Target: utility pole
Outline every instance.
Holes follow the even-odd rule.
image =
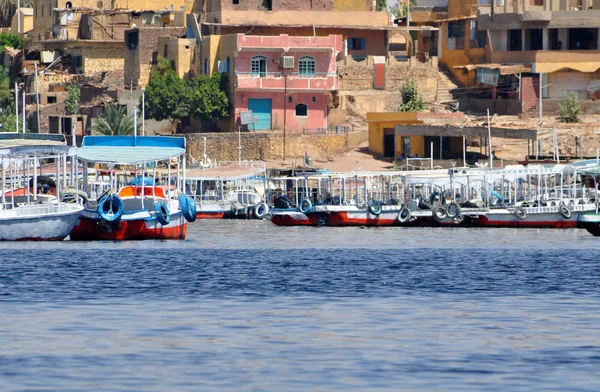
[[[283,120],[283,159],[285,162],[286,158],[286,123],[287,101],[287,74],[284,68],[283,70],[284,82],[284,102],[283,109],[284,107]]]
[[[19,92],[18,84],[19,83],[15,82],[15,106],[16,126],[16,132],[18,133],[20,129],[19,126],[19,95],[18,90]]]
[[[539,73],[539,123],[541,126],[542,122],[542,107],[543,103],[542,96],[542,73]]]
[[[37,108],[36,113],[37,111],[37,117],[38,133],[42,133],[41,131],[40,110],[39,93],[38,74],[37,63],[34,63],[35,80],[36,90],[36,98]]]
[[[207,137],[203,137],[204,144],[203,159],[203,168],[207,167],[206,166],[207,160]]]
[[[132,113],[133,111],[133,94],[132,90],[133,86],[132,81],[130,81],[130,112],[128,113]]]
[[[241,130],[242,126],[240,125],[238,128],[238,165],[241,166],[241,153],[242,149],[241,140]]]
[[[145,89],[143,88],[141,89],[142,95],[142,136],[145,136]]]
[[[493,166],[492,148],[491,131],[490,118],[489,109],[487,109],[487,113],[488,131],[488,144],[489,148],[488,152],[489,160],[489,167],[492,168]]]
[[[134,146],[137,145],[137,111],[137,107],[135,107],[134,110]]]
[[[23,82],[22,95],[22,132],[25,133],[26,131],[26,100],[25,85]]]
[[[17,25],[18,34],[21,34],[21,21],[20,4],[20,0],[17,0]]]

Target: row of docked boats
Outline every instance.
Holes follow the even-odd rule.
[[[208,176],[202,171],[191,177],[191,193],[196,199],[199,219],[230,218],[265,218],[280,226],[323,226],[494,227],[533,228],[585,228],[594,235],[600,234],[599,217],[598,178],[600,171],[597,160],[564,164],[545,164],[515,165],[502,168],[468,167],[437,170],[337,173],[300,173],[279,177],[267,176],[265,171],[254,168],[243,175],[239,173],[235,176]],[[202,207],[210,199],[209,208]]]
[[[548,165],[509,166],[501,169],[481,168],[454,168],[445,170],[335,173],[327,172],[303,172],[269,177],[263,163],[223,166],[213,170],[186,169],[186,139],[175,137],[85,136],[80,148],[66,146],[63,135],[15,134],[0,134],[2,189],[0,211],[0,240],[61,240],[68,236],[74,240],[185,239],[187,223],[200,219],[244,218],[267,219],[279,226],[409,226],[570,228],[583,227],[595,235],[600,235],[600,201],[597,182],[600,177],[598,161]]]
[[[185,196],[185,139],[173,137],[103,136],[85,136],[80,148],[68,147],[62,135],[3,133],[0,137],[0,149],[2,173],[2,190],[0,212],[0,240],[61,240],[69,236],[71,240],[181,239],[185,239],[187,223],[197,220],[194,198]]]
[[[435,226],[542,228],[567,228],[584,227],[593,234],[597,229],[599,204],[597,180],[600,172],[594,162],[577,165],[569,164],[514,166],[499,169],[477,168],[454,168],[447,170],[405,172],[333,174],[326,176],[306,176],[300,189],[301,202],[296,210],[277,212],[271,219],[273,223],[282,226],[310,225],[315,226]]]

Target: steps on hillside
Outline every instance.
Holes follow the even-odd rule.
[[[436,102],[441,103],[446,103],[457,102],[452,92],[453,90],[458,89],[459,86],[454,82],[451,79],[445,71],[440,70],[438,77],[437,89]]]

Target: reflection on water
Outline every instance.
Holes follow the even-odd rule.
[[[69,391],[166,391],[231,390],[238,391],[493,390],[596,390],[600,389],[598,327],[600,320],[600,267],[596,253],[598,241],[584,231],[570,230],[283,228],[257,221],[224,222],[214,221],[190,225],[186,241],[0,244],[0,381],[3,391],[44,390]]]

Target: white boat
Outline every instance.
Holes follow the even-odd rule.
[[[263,180],[265,173],[265,164],[261,162],[245,162],[237,163],[225,162],[220,166],[208,169],[189,169],[186,176],[188,190],[195,198],[197,219],[246,219],[255,215],[256,206],[262,202],[262,197],[257,189],[264,185]]]
[[[3,133],[0,137],[0,155],[2,162],[2,192],[0,208],[0,240],[7,241],[30,240],[34,241],[53,240],[62,240],[69,235],[83,209],[78,196],[65,198],[67,189],[67,176],[66,169],[69,158],[73,161],[77,149],[66,146],[64,136],[58,135]],[[77,176],[71,175],[71,186],[77,187]],[[43,161],[53,161],[51,167],[41,165]],[[60,200],[68,199],[73,202],[65,202]]]

